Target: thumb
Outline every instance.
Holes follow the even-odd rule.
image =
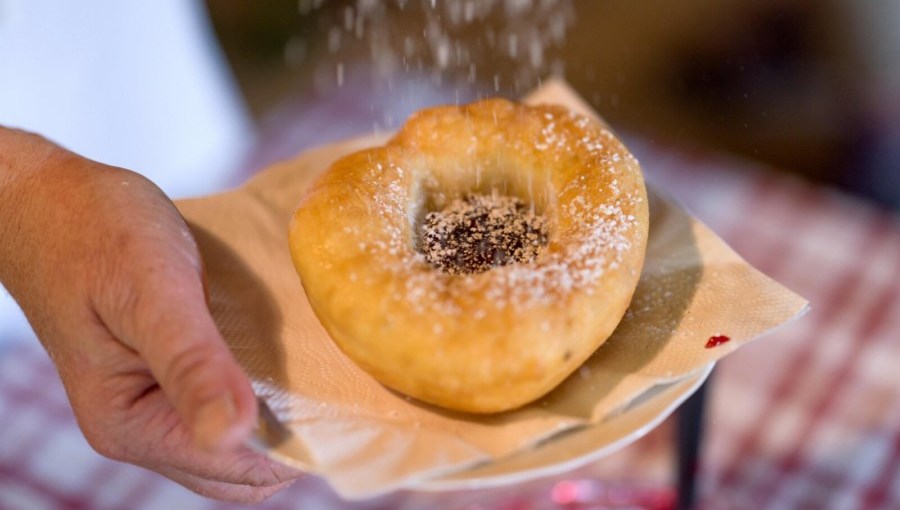
[[[133,310],[132,319],[118,337],[141,356],[168,399],[189,429],[196,444],[204,450],[215,452],[233,449],[249,437],[256,423],[257,403],[248,379],[225,343],[210,314],[206,301],[201,274],[187,269],[164,279],[166,285],[154,285],[140,290],[141,296]]]

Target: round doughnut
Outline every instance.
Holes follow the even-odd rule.
[[[628,307],[643,265],[648,229],[648,203],[639,164],[623,145],[598,122],[558,106],[526,106],[497,98],[464,105],[420,110],[386,145],[351,154],[336,162],[306,191],[290,224],[289,239],[292,258],[314,312],[342,351],[383,385],[425,402],[462,412],[488,413],[516,408],[543,396],[568,376],[610,336]]]

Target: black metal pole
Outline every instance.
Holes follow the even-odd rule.
[[[678,489],[677,510],[690,510],[694,508],[697,488],[697,477],[700,465],[702,438],[705,410],[706,393],[713,374],[703,383],[694,394],[686,400],[679,410],[677,416],[677,479]]]

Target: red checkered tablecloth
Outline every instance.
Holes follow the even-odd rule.
[[[679,198],[756,267],[808,298],[813,309],[805,318],[740,351],[720,364],[712,391],[706,449],[701,472],[701,507],[712,509],[823,509],[900,508],[900,370],[900,269],[900,223],[896,217],[841,194],[746,163],[636,144],[635,151],[646,153],[645,162],[650,179]]]
[[[649,181],[685,204],[754,265],[810,300],[813,308],[805,318],[735,353],[718,366],[711,389],[700,477],[700,507],[707,509],[855,509],[900,508],[900,251],[900,223],[897,218],[837,192],[777,174],[750,162],[663,146],[635,137],[630,144],[645,168]],[[238,507],[203,499],[153,473],[101,458],[90,449],[78,430],[53,366],[34,340],[0,343],[0,410],[0,509],[204,509]],[[322,481],[310,476],[257,507],[264,509],[316,508],[393,509],[434,508],[578,508],[554,505],[553,499],[577,480],[599,480],[607,502],[630,501],[628,508],[672,508],[674,442],[669,422],[617,454],[565,476],[509,488],[435,495],[404,492],[361,503],[343,503]],[[315,126],[309,122],[269,135],[271,149],[254,155],[256,165],[295,152],[302,141],[315,140]]]

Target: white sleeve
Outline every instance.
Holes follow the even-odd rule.
[[[210,192],[224,184],[248,145],[253,132],[241,100],[217,46],[201,0],[159,0],[136,2],[113,0],[0,0],[0,124],[23,128],[48,137],[74,151],[98,161],[135,170],[152,179],[168,193],[177,196]]]

